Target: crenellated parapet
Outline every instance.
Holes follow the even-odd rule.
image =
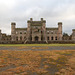
[[[1,31],[0,29],[0,41],[2,37]]]
[[[72,32],[72,40],[74,40],[75,42],[75,29],[73,29]]]
[[[62,40],[62,35],[63,37],[62,32],[62,22],[58,22],[58,40]]]
[[[15,41],[16,41],[16,23],[12,22],[11,25],[11,37],[12,39],[10,40]]]

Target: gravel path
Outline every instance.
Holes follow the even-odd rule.
[[[32,50],[37,50],[35,51],[40,50],[40,51],[43,50],[75,50],[75,46],[18,46],[20,47],[16,46],[17,47],[13,46],[6,47],[4,46],[5,47],[1,46],[0,49],[1,50],[25,50],[23,51]]]

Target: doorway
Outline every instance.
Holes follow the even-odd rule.
[[[35,41],[38,41],[39,37],[37,36],[35,36]]]

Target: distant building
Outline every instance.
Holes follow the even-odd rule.
[[[28,27],[26,28],[16,28],[16,23],[12,22],[11,25],[11,35],[2,34],[0,29],[0,38],[2,44],[4,42],[9,43],[10,42],[21,43],[19,42],[24,43],[28,43],[26,42],[30,43],[35,42],[36,43],[40,42],[41,43],[48,43],[50,41],[62,41],[63,40],[62,27],[62,22],[60,22],[58,23],[58,27],[56,28],[46,28],[46,20],[43,20],[43,18],[41,18],[41,21],[33,21],[33,20],[31,17],[30,20],[27,21],[27,23]],[[71,40],[75,40],[75,29],[73,29],[72,38]]]

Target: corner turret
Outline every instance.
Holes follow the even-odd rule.
[[[62,40],[62,22],[58,22],[58,40]]]
[[[15,29],[16,23],[12,22],[11,25],[11,35],[12,41],[16,41],[16,33]]]

